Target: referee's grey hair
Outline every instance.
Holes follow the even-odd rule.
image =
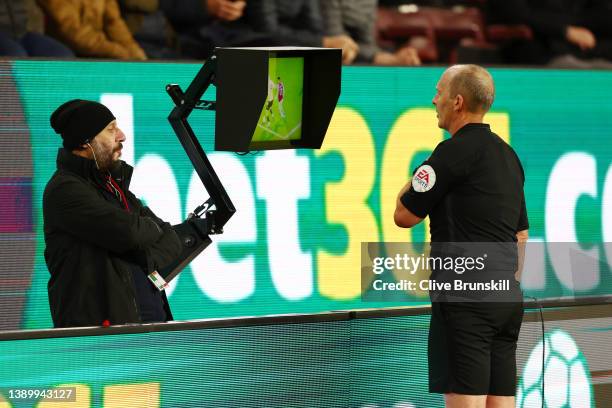
[[[490,73],[484,68],[477,65],[470,64],[466,65],[456,65],[449,68],[451,75],[449,88],[452,98],[460,94],[463,96],[468,111],[474,113],[486,113],[490,108],[494,101],[495,91],[493,79]]]

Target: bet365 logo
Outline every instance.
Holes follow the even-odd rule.
[[[594,407],[591,381],[586,359],[570,335],[559,328],[545,335],[545,336],[532,351],[524,368],[522,377],[517,392],[517,408],[587,408]],[[544,370],[542,370],[542,349],[545,344]],[[542,378],[545,385],[544,398],[542,395]],[[544,399],[544,406],[541,400]]]
[[[418,154],[432,151],[444,138],[432,108],[411,107],[399,114],[386,135],[375,135],[366,117],[352,106],[339,106],[334,114],[322,149],[313,152],[312,156],[299,155],[293,150],[267,152],[254,158],[254,166],[247,168],[244,159],[222,152],[210,152],[209,158],[239,211],[226,226],[224,234],[215,237],[213,244],[189,265],[195,282],[202,294],[218,302],[237,303],[256,295],[261,276],[267,272],[279,298],[291,301],[307,300],[317,293],[321,298],[343,301],[360,297],[361,242],[416,242],[428,240],[429,220],[425,219],[418,229],[398,229],[391,215],[395,209],[398,186],[403,186]],[[601,208],[601,235],[603,242],[612,242],[612,212],[606,210],[612,202],[612,165],[602,176],[598,170],[599,165],[594,154],[571,150],[552,161],[552,169],[540,159],[533,160],[526,185],[539,195],[546,179],[546,191],[540,214],[535,216],[534,224],[543,224],[544,233],[531,231],[522,283],[525,290],[546,291],[549,270],[564,288],[585,293],[600,287],[604,256],[612,266],[612,246],[583,248],[579,242],[576,215],[584,197],[595,200]],[[135,116],[133,95],[105,93],[99,99],[114,112],[127,138],[123,150],[123,159],[136,167],[131,185],[132,191],[154,209],[160,217],[172,223],[181,222],[197,206],[209,198],[194,170],[184,187],[184,176],[179,180],[169,159],[146,149],[135,160]],[[303,222],[305,214],[321,209],[302,205],[313,197],[313,192],[322,192],[325,226],[341,227],[346,237],[344,249],[331,249],[337,242],[323,243],[323,237],[311,246],[305,244],[304,237],[319,234],[321,230]],[[418,169],[411,183],[416,192],[426,192],[435,187],[436,175],[434,168],[426,164]],[[510,115],[505,112],[489,112],[485,119],[503,140],[510,142]],[[343,170],[341,179],[328,178],[323,174],[332,167],[313,169],[314,164],[339,155],[342,160]],[[223,255],[220,246],[251,246],[260,240],[265,236],[266,252],[244,251],[229,260]],[[596,260],[580,267],[580,279],[576,279],[569,256]],[[590,223],[583,230],[592,236],[600,226]],[[180,276],[170,283],[167,293],[171,297]],[[264,256],[269,270],[258,270]],[[603,177],[603,189],[599,190],[599,177]]]

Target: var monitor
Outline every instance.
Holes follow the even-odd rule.
[[[265,48],[218,48],[215,53],[217,60],[215,83],[217,91],[216,103],[215,150],[243,152],[254,150],[307,148],[320,148],[340,94],[341,70],[341,49],[285,47]]]

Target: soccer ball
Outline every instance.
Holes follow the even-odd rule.
[[[516,408],[539,408],[543,407],[550,408],[587,408],[594,407],[592,387],[588,365],[586,359],[571,336],[563,330],[557,329],[547,333],[532,351],[524,368],[517,392]],[[544,374],[542,374],[542,350],[545,343],[545,367]],[[545,393],[543,406],[542,402],[542,378],[544,378]]]

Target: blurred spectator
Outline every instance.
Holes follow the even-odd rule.
[[[256,32],[245,22],[244,15],[246,1],[240,0],[159,0],[162,8],[178,34],[179,46],[182,55],[192,58],[205,59],[211,54],[215,47],[234,46],[258,46],[275,45],[274,41],[261,33]]]
[[[267,34],[280,45],[295,46],[306,46],[336,48],[342,48],[343,63],[349,64],[356,58],[359,52],[359,47],[353,39],[345,34],[325,35],[324,32],[321,13],[319,7],[319,0],[254,0],[247,3],[247,13],[249,23],[254,30]]]
[[[148,58],[159,59],[176,59],[181,58],[177,49],[176,35],[170,23],[166,17],[164,10],[174,6],[175,0],[170,1],[164,0],[119,0],[120,9],[123,17],[136,42],[142,47]],[[194,4],[194,7],[202,7],[198,4]],[[202,0],[197,1],[201,3]]]
[[[413,4],[421,6],[442,7],[453,5],[453,3],[458,3],[465,4],[466,0],[380,0],[379,2],[381,6],[386,7],[396,7],[408,4]]]
[[[511,24],[526,24],[533,30],[535,39],[530,42],[524,41],[511,44],[505,51],[508,58],[517,63],[544,63],[554,67],[581,68],[612,67],[612,13],[608,0],[488,0],[490,21]]]
[[[375,21],[377,9],[377,0],[320,0],[320,7],[323,19],[325,34],[329,36],[337,36],[346,35],[352,38],[360,47],[356,58],[357,62],[373,63],[377,65],[420,65],[420,60],[417,51],[411,47],[404,47],[393,53],[384,51],[377,46],[375,39]]]
[[[64,45],[53,39],[42,34],[44,30],[43,17],[41,10],[36,5],[34,0],[2,0],[0,3],[0,55],[4,56],[25,57],[31,56],[36,57],[54,57],[67,58],[74,57],[74,53]]]
[[[134,39],[120,13],[117,0],[38,0],[39,4],[43,9],[48,19],[48,33],[67,44],[80,56],[108,58],[146,60],[146,54]]]
[[[225,21],[233,21],[237,20],[242,17],[244,9],[246,5],[246,1],[240,0],[236,1],[232,0],[206,0],[206,8],[209,15],[213,16],[220,20]]]

